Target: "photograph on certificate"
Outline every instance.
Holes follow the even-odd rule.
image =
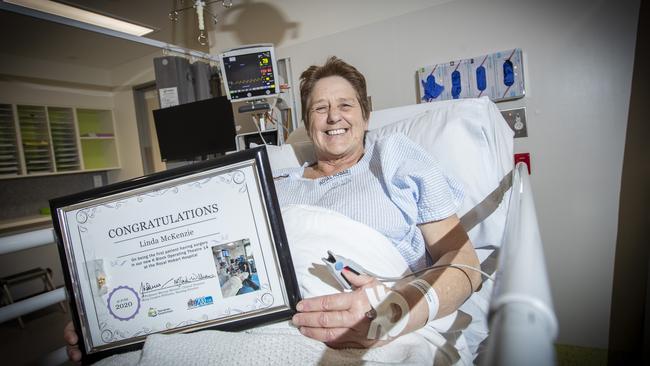
[[[85,316],[80,324],[84,331],[87,350],[100,350],[140,340],[147,334],[207,327],[291,309],[293,292],[287,290],[281,262],[282,255],[278,253],[256,166],[250,163],[208,170],[60,208],[60,213],[67,258],[74,284],[76,304]]]
[[[218,274],[221,291],[224,298],[248,293],[260,290],[260,281],[257,272],[254,258],[252,254],[250,240],[248,239],[243,239],[229,243],[212,247],[213,255]]]

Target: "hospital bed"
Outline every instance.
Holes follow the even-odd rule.
[[[458,213],[483,263],[483,269],[491,272],[496,270],[496,285],[493,292],[491,283],[484,283],[483,289],[473,296],[461,309],[471,313],[474,322],[466,330],[468,337],[481,340],[488,331],[488,324],[482,324],[481,313],[489,320],[489,338],[472,351],[478,362],[487,365],[551,365],[555,363],[554,341],[558,331],[557,321],[553,308],[544,257],[527,166],[523,163],[513,164],[513,133],[494,103],[485,97],[477,99],[466,99],[418,104],[371,112],[367,142],[392,133],[403,133],[436,158],[446,171],[463,183],[466,195]],[[287,138],[300,164],[313,158],[313,150],[303,127]],[[281,151],[288,149],[273,147],[270,156],[275,166],[295,166],[291,152]]]
[[[461,220],[478,252],[484,270],[495,273],[496,283],[484,282],[481,290],[473,295],[460,310],[471,317],[463,323],[458,315],[451,320],[455,325],[447,329],[446,340],[465,338],[462,347],[471,350],[472,361],[484,365],[552,365],[556,362],[553,344],[557,334],[558,327],[552,304],[541,241],[527,168],[523,163],[513,167],[513,144],[512,133],[493,102],[486,98],[420,104],[372,112],[368,139],[372,140],[387,134],[401,132],[435,156],[447,172],[463,183],[465,190],[465,197],[459,212]],[[268,148],[271,165],[274,169],[298,165],[313,157],[313,151],[303,129],[298,129],[289,137],[287,145]],[[54,304],[65,298],[65,290],[59,289],[0,309],[0,322],[15,318],[33,310]],[[0,238],[0,254],[51,243],[53,239],[52,231],[48,229]],[[62,363],[66,356],[63,348],[44,356],[43,361],[48,364]],[[290,224],[291,218],[287,217],[284,225]]]

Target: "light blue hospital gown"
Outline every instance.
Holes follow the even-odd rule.
[[[279,170],[273,174],[278,177],[275,181],[279,202],[281,207],[291,204],[315,205],[336,211],[373,228],[389,238],[407,262],[412,271],[419,270],[432,263],[426,251],[424,239],[417,225],[446,218],[456,213],[463,196],[463,190],[459,183],[443,173],[438,162],[421,148],[402,134],[394,134],[380,139],[366,148],[365,154],[356,165],[333,176],[316,179],[303,178],[304,167]]]

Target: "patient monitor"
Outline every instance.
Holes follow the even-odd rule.
[[[270,113],[277,101],[280,92],[277,65],[273,46],[268,44],[241,47],[229,50],[220,55],[220,61],[225,92],[228,98],[233,102],[247,102],[238,108],[238,113],[245,113],[252,112],[252,116],[259,135],[264,144],[267,143],[262,134],[266,129],[272,117]],[[278,144],[282,143],[282,134],[279,130]],[[238,145],[238,150],[247,145],[247,144]],[[281,123],[277,123],[275,128],[281,128]],[[237,141],[241,140],[243,136],[238,136]]]
[[[226,94],[231,101],[256,101],[273,97],[277,97],[280,92],[279,85],[277,78],[277,65],[273,46],[269,44],[262,45],[246,46],[226,51],[220,56],[220,60]]]

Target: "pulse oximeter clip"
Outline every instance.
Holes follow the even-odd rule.
[[[346,269],[358,275],[365,272],[362,266],[349,259],[339,255],[337,255],[328,250],[327,252],[328,256],[327,258],[322,258],[323,262],[325,263],[328,270],[344,289],[352,290],[352,285],[342,274],[343,269]]]
[[[328,270],[344,289],[349,290],[353,290],[352,285],[342,274],[343,269],[349,270],[357,275],[362,274],[373,277],[381,282],[396,282],[411,276],[416,276],[430,270],[441,270],[448,267],[452,267],[462,269],[467,269],[481,273],[484,276],[494,282],[495,278],[491,275],[483,271],[479,268],[475,268],[466,264],[453,263],[436,265],[428,267],[397,277],[387,277],[378,275],[363,268],[362,266],[351,260],[342,256],[334,254],[329,250],[327,251],[328,257],[322,259]]]

